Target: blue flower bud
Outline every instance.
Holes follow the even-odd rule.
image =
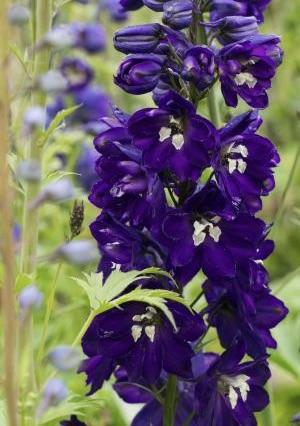
[[[106,33],[104,29],[101,25],[94,23],[73,22],[70,26],[71,30],[75,37],[75,47],[82,49],[91,54],[97,53],[103,51],[106,47]]]
[[[36,309],[40,308],[41,305],[43,300],[43,295],[34,284],[31,284],[22,289],[22,290],[19,295],[19,304],[20,308],[23,313],[30,311],[28,310]]]
[[[43,108],[39,106],[33,106],[29,108],[25,111],[24,118],[24,122],[25,130],[26,132],[30,132],[37,129],[43,129],[45,126],[47,117],[46,110]]]
[[[26,24],[29,21],[30,17],[30,12],[28,8],[26,6],[18,4],[13,4],[15,5],[10,6],[8,10],[8,19],[11,25],[15,25],[18,26]]]
[[[76,41],[76,35],[72,30],[70,26],[66,25],[61,25],[63,26],[56,27],[54,28],[46,34],[43,40],[43,44],[44,44],[48,46],[58,48],[62,48],[71,47],[75,45]]]
[[[48,354],[48,358],[53,365],[55,367],[59,370],[65,371],[70,370],[76,370],[81,362],[81,354],[77,349],[70,346],[57,346]]]
[[[144,4],[151,9],[155,11],[159,12],[163,11],[164,3],[165,3],[169,0],[144,0]]]
[[[68,83],[67,79],[63,76],[61,72],[57,70],[51,70],[49,71],[38,78],[38,88],[43,91],[50,94],[59,94],[57,93],[64,92],[68,87]]]
[[[67,178],[63,178],[52,182],[45,186],[34,200],[30,204],[30,208],[33,209],[38,207],[42,204],[46,202],[53,202],[57,203],[66,201],[74,197],[75,193],[74,187],[71,181]]]
[[[164,34],[163,27],[159,24],[146,24],[142,25],[130,26],[119,30],[115,33],[114,38],[114,45],[116,49],[126,54],[131,53],[151,53],[158,45]]]
[[[36,415],[37,418],[41,418],[43,415],[49,408],[57,406],[68,397],[68,390],[63,381],[56,378],[54,378],[47,381],[43,390],[42,399],[38,407]]]
[[[142,7],[143,7],[144,4],[143,0],[120,0],[120,5],[127,11],[131,11],[136,10]]]
[[[18,166],[17,171],[17,175],[21,181],[22,180],[29,182],[36,182],[40,181],[41,177],[41,167],[39,162],[35,160],[28,160],[21,162]]]
[[[120,65],[115,78],[115,83],[124,90],[129,93],[136,94],[142,94],[147,93],[153,90],[158,82],[159,78],[161,74],[163,65],[165,61],[165,57],[153,54],[138,54],[128,56]]]
[[[291,422],[294,426],[299,426],[300,424],[300,413],[297,413],[296,415],[292,417]]]
[[[179,30],[189,27],[191,23],[192,17],[192,10],[193,4],[191,0],[172,0],[164,4],[163,11],[163,17],[162,19],[163,23],[169,26],[174,29]]]
[[[258,30],[258,24],[257,19],[253,16],[249,17],[239,16],[229,16],[219,20],[205,25],[213,28],[215,32],[215,35],[220,43],[224,45],[231,43],[237,42],[256,34]]]
[[[93,241],[89,240],[75,240],[68,243],[64,244],[57,249],[53,256],[53,259],[60,258],[72,264],[79,266],[83,266],[95,261],[99,259],[99,254],[96,246]]]

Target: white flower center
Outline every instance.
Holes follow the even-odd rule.
[[[174,128],[178,127],[178,122],[172,117],[170,121],[170,127],[163,127],[160,129],[159,136],[159,140],[160,142],[164,142],[170,139],[171,138],[172,145],[174,146],[176,150],[180,150],[183,147],[184,143],[184,137],[182,133],[178,131],[179,132],[175,133],[173,128],[172,127],[173,124]]]
[[[243,145],[240,145],[234,146],[234,143],[229,146],[226,155],[228,159],[228,169],[230,174],[231,174],[236,170],[242,174],[246,172],[247,164],[245,160],[244,162],[244,158],[247,158],[249,153],[247,147]],[[230,157],[234,154],[238,154],[233,156],[236,158],[232,158]],[[238,155],[241,157],[236,156]]]
[[[251,73],[247,72],[243,72],[238,74],[234,77],[234,79],[235,83],[239,86],[241,86],[245,84],[250,88],[254,88],[256,86],[257,80]]]
[[[238,401],[239,396],[244,403],[247,399],[248,393],[250,391],[250,387],[248,383],[250,377],[246,375],[242,374],[234,377],[228,376],[225,375],[221,376],[221,383],[226,391],[232,409],[236,408]]]
[[[193,241],[195,246],[197,247],[204,242],[205,239],[208,234],[215,242],[219,242],[220,237],[221,235],[221,231],[220,227],[215,225],[214,223],[210,222],[205,219],[201,219],[201,221],[195,221],[193,225],[194,226]],[[217,217],[212,220],[216,223],[220,220]]]
[[[145,314],[139,315],[134,315],[132,319],[135,323],[136,322],[140,324],[134,324],[131,328],[131,333],[134,340],[136,342],[141,338],[143,331],[144,331],[146,335],[152,343],[154,342],[156,329],[154,324],[150,323],[157,314],[157,310],[155,308],[148,306],[146,310]]]

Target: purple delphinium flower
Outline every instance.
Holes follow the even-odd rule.
[[[94,77],[94,73],[93,69],[89,65],[89,64],[81,59],[75,58],[64,58],[60,64],[59,68],[63,76],[67,79],[68,85],[68,90],[72,91],[73,90],[78,90],[83,88],[88,85],[93,78]]]
[[[262,208],[261,196],[266,196],[274,188],[275,183],[272,169],[279,163],[279,156],[275,147],[268,139],[254,133],[261,122],[257,112],[250,111],[234,118],[220,131],[220,145],[213,160],[213,165],[217,182],[225,195],[234,203],[242,204],[245,209],[251,213],[255,213]]]
[[[128,14],[126,13],[126,9],[122,6],[120,0],[99,0],[99,9],[100,11],[105,10],[109,13],[111,20],[115,22],[120,22],[124,21],[128,18]]]
[[[272,35],[257,35],[236,43],[232,43],[221,49],[216,57],[216,60],[219,71],[222,92],[228,106],[235,107],[237,106],[239,95],[246,103],[255,108],[266,108],[268,104],[267,90],[271,87],[271,79],[274,77],[276,68],[281,62],[282,58],[282,51],[278,45],[280,41],[279,37]]]
[[[162,72],[162,68],[165,62],[165,58],[161,55],[149,54],[136,54],[134,55],[129,55],[120,65],[114,80],[116,85],[117,85],[127,92],[134,94],[143,94],[152,91],[157,84]]]
[[[187,50],[184,60],[184,64],[183,68],[182,75],[185,80],[192,81],[196,85],[197,89],[201,92],[209,87],[212,83],[214,79],[215,67],[214,57],[214,53],[211,49],[204,45],[201,45]]]
[[[163,8],[164,4],[169,0],[144,0],[144,4],[151,9],[155,11],[159,12],[163,11]]]
[[[171,0],[164,3],[163,8],[163,15],[162,19],[163,23],[167,25],[176,30],[180,30],[186,28],[190,26],[192,20],[192,16],[193,4],[192,0]]]
[[[170,208],[163,219],[157,237],[161,244],[168,249],[171,265],[175,268],[179,268],[179,274],[190,273],[189,280],[202,268],[205,274],[210,277],[233,277],[236,273],[237,261],[254,256],[258,245],[266,228],[262,220],[243,214],[236,214],[217,188],[215,184],[210,183],[187,199],[181,208]],[[181,250],[177,250],[180,245]]]
[[[263,22],[263,13],[271,0],[212,0],[208,3],[211,11],[211,15],[212,21],[223,17],[230,16],[255,16],[259,23]]]
[[[113,367],[117,364],[125,368],[131,381],[142,379],[151,385],[157,381],[163,370],[171,374],[175,374],[185,378],[192,378],[192,372],[191,359],[194,353],[189,343],[194,341],[201,337],[205,330],[204,322],[200,316],[192,313],[185,307],[177,303],[169,302],[168,306],[174,317],[176,329],[159,309],[143,303],[130,302],[123,305],[121,310],[116,308],[96,316],[82,339],[83,352],[90,358],[81,365],[80,371],[86,371],[88,375],[88,382],[92,384],[91,393],[101,386],[99,382],[99,370],[103,367],[105,371],[104,377],[108,376],[107,364],[111,367],[110,375],[113,371]],[[90,365],[93,359],[98,359],[99,363],[95,369],[91,369]]]
[[[116,49],[126,54],[131,53],[152,53],[158,45],[161,40],[164,36],[164,29],[162,25],[158,24],[146,24],[142,25],[130,26],[121,29],[116,32],[114,36],[114,45]]]
[[[75,47],[82,49],[91,54],[94,54],[103,51],[106,47],[106,33],[104,29],[101,25],[94,23],[73,22],[70,26],[70,28],[75,39]]]
[[[79,420],[76,415],[72,415],[69,420],[65,420],[60,422],[60,426],[86,426],[86,424]]]
[[[190,179],[196,180],[204,169],[209,165],[209,156],[208,152],[214,147],[217,135],[214,127],[210,122],[197,114],[192,104],[174,92],[170,92],[162,98],[158,108],[147,108],[139,111],[131,117],[128,124],[130,134],[132,135],[134,145],[143,151],[143,161],[146,167],[154,171],[158,172],[169,169],[181,180]]]
[[[205,426],[213,424],[214,419],[219,419],[225,426],[234,426],[247,425],[255,426],[257,423],[255,418],[253,412],[261,411],[268,405],[269,401],[268,395],[263,386],[270,377],[270,371],[268,367],[267,362],[263,359],[241,363],[245,353],[244,347],[241,343],[237,343],[221,356],[211,354],[203,355],[209,358],[207,371],[199,377],[195,393],[198,418],[197,426]]]
[[[256,18],[252,16],[248,17],[238,16],[228,16],[218,20],[204,25],[208,27],[212,28],[214,33],[218,40],[221,44],[225,45],[243,40],[248,38],[254,35],[258,32],[258,23]]]
[[[138,9],[144,6],[143,0],[119,0],[121,5],[124,9],[125,10],[129,11],[133,11]]]

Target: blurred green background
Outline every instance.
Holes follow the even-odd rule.
[[[271,234],[277,244],[276,251],[267,263],[270,273],[272,285],[276,294],[285,301],[290,310],[290,315],[276,330],[274,334],[278,340],[278,351],[271,355],[273,374],[272,387],[274,391],[274,406],[276,426],[288,426],[293,415],[300,411],[300,190],[300,162],[296,162],[300,149],[299,128],[300,122],[296,112],[300,110],[300,0],[273,0],[266,15],[266,22],[262,28],[262,32],[279,34],[282,38],[282,44],[285,54],[283,65],[279,69],[270,94],[270,108],[262,113],[265,120],[261,133],[271,138],[279,149],[282,161],[276,173],[277,179],[277,188],[265,203],[264,217],[268,222],[277,217]],[[59,280],[54,312],[51,319],[47,346],[48,350],[58,344],[70,344],[86,318],[89,309],[88,302],[83,293],[69,277],[81,274],[82,270],[74,270],[73,266],[64,265]],[[112,393],[109,385],[95,397],[90,399],[86,406],[76,402],[76,395],[84,395],[86,389],[83,376],[73,374],[65,374],[65,379],[73,393],[70,404],[75,402],[78,412],[86,416],[91,426],[122,426],[127,424],[132,415],[132,408],[125,407]],[[111,94],[115,103],[128,112],[153,104],[150,96],[130,96],[124,93],[113,85],[113,74],[122,56],[113,50],[111,40],[109,48],[104,54],[85,57],[95,68],[97,82]],[[49,253],[64,240],[72,203],[61,205],[48,205],[41,210],[41,231],[40,256]],[[51,159],[55,152],[66,151],[72,156],[80,142],[93,142],[81,134],[71,135],[58,133],[46,156]],[[61,10],[59,20],[63,22],[92,19],[91,8],[68,2]],[[57,265],[41,263],[39,268],[38,281],[46,297],[56,272]],[[158,21],[160,16],[145,8],[131,15],[130,23],[142,23]],[[124,23],[117,25],[110,22],[107,15],[100,15],[99,20],[106,28],[110,41],[116,28],[128,24]],[[98,214],[97,210],[86,203],[87,207],[84,235],[89,236],[88,223]],[[39,341],[43,314],[42,310],[35,315],[35,337],[37,347]],[[45,361],[45,368],[42,375],[44,380],[52,372],[51,368]],[[18,283],[19,289],[27,284],[26,279],[23,275]],[[44,423],[51,426],[57,425],[57,420],[52,420],[50,411],[50,420]],[[205,106],[200,105],[200,114],[206,114]],[[68,407],[60,416],[67,415],[72,408]],[[94,269],[93,265],[86,269],[88,273]],[[225,110],[220,96],[220,107]],[[262,420],[260,426],[265,426]]]

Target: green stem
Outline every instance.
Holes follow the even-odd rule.
[[[5,397],[7,409],[8,426],[18,426],[17,390],[16,379],[16,364],[17,360],[16,355],[16,311],[14,265],[15,258],[12,234],[13,218],[13,213],[12,202],[13,200],[8,161],[8,156],[10,152],[9,125],[9,118],[10,114],[9,109],[9,86],[8,82],[9,72],[9,45],[10,31],[7,19],[7,15],[9,3],[7,0],[0,1],[0,26],[2,39],[0,45],[0,130],[1,134],[0,153],[0,215],[1,237],[1,249],[3,260],[3,270],[2,299],[1,308],[3,317],[4,337],[3,345],[4,351],[3,357]]]
[[[74,340],[72,344],[73,347],[77,346],[80,343],[81,339],[85,333],[94,317],[94,312],[92,311],[89,315],[78,334]]]
[[[219,107],[218,108],[218,103],[216,93],[216,87],[212,86],[208,93],[208,95],[207,100],[209,113],[211,120],[216,127],[216,128],[220,128],[222,124]]]
[[[172,426],[174,425],[174,421],[176,409],[177,386],[177,377],[173,375],[169,375],[166,391],[166,397],[164,403],[164,415],[163,426]]]
[[[45,315],[43,327],[41,341],[37,357],[37,361],[38,365],[42,362],[44,354],[45,348],[48,329],[50,319],[54,304],[56,290],[57,288],[59,276],[61,271],[62,267],[63,264],[60,262],[57,268],[53,282],[48,299],[47,300],[46,314]]]

